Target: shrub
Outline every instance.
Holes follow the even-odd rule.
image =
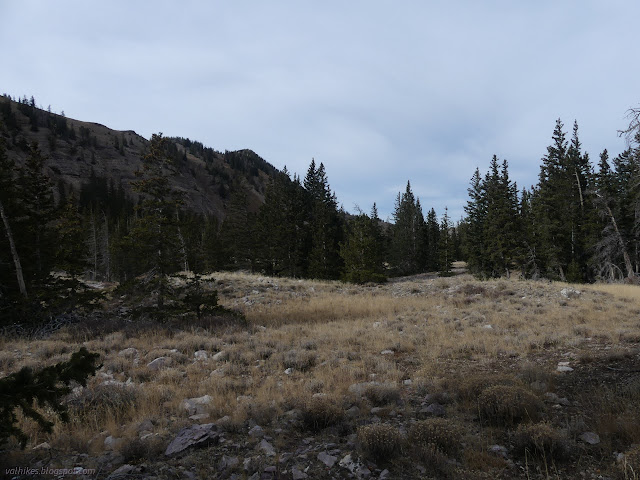
[[[399,402],[400,398],[400,390],[396,385],[387,383],[381,384],[374,384],[367,386],[363,393],[365,397],[375,406],[381,406],[389,404],[395,404]]]
[[[46,432],[52,432],[53,422],[45,418],[42,412],[46,407],[59,416],[62,421],[69,420],[67,406],[62,403],[62,399],[71,391],[71,382],[77,382],[84,386],[88,377],[95,374],[98,367],[96,363],[99,356],[97,353],[89,353],[83,346],[79,351],[74,353],[69,360],[35,371],[27,367],[0,379],[0,446],[11,436],[15,437],[24,449],[28,439],[27,435],[17,426],[16,410],[19,406],[24,415],[33,420]]]
[[[111,418],[118,422],[123,420],[135,408],[138,398],[137,390],[133,387],[116,385],[99,385],[91,389],[89,388],[84,388],[80,394],[69,399],[68,402],[71,412],[82,420],[90,419],[100,424]]]
[[[358,440],[364,454],[370,457],[375,461],[383,461],[391,459],[400,453],[402,449],[403,438],[398,428],[388,424],[375,424],[364,426],[359,428],[357,434]]]
[[[624,455],[618,463],[618,468],[619,478],[625,480],[635,480],[640,479],[640,444],[624,452]]]
[[[301,372],[306,372],[316,365],[317,357],[314,353],[307,351],[299,351],[294,349],[285,353],[283,360],[283,366],[286,368],[292,368]]]
[[[342,420],[344,416],[343,409],[332,398],[324,397],[313,397],[304,402],[300,405],[301,417],[301,421],[303,429],[315,432],[336,424]]]
[[[163,441],[159,436],[153,435],[146,438],[142,439],[136,437],[124,440],[119,449],[125,463],[132,463],[147,460],[152,460],[160,455],[163,451],[165,446]]]
[[[534,421],[538,419],[543,407],[543,403],[536,395],[522,387],[518,386],[500,385],[495,385],[484,390],[478,397],[478,406],[481,416],[490,423],[496,425],[512,425],[529,420]]]
[[[437,418],[433,418],[417,422],[409,429],[409,440],[412,445],[424,447],[431,445],[438,450],[446,454],[451,455],[458,453],[460,449],[460,439],[463,434],[462,428],[453,422],[447,419]]]
[[[559,461],[567,458],[570,452],[569,440],[566,432],[557,429],[547,422],[525,425],[520,425],[516,431],[514,437],[514,450],[521,455],[527,455],[537,459],[546,461],[550,460]]]

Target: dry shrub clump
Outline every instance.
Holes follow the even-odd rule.
[[[565,460],[569,457],[571,449],[569,440],[566,432],[555,428],[547,422],[519,426],[514,435],[514,439],[515,451],[520,454],[529,458],[546,461],[558,461]]]
[[[91,420],[100,425],[106,421],[111,419],[117,422],[121,421],[128,417],[135,409],[138,399],[138,394],[135,388],[125,386],[113,385],[100,385],[93,388],[85,388],[77,395],[68,400],[69,409],[72,417],[77,417],[84,421]]]
[[[465,401],[471,401],[475,402],[480,394],[489,387],[498,385],[511,386],[518,386],[522,384],[517,378],[507,375],[486,375],[479,374],[467,376],[461,379],[448,379],[444,386],[447,390],[449,387],[457,389],[459,398]]]
[[[478,397],[478,407],[482,418],[494,425],[514,425],[524,421],[536,421],[539,417],[543,409],[543,403],[537,396],[530,391],[520,386],[499,385],[495,385],[484,390]]]
[[[400,401],[401,395],[400,388],[396,385],[388,383],[381,384],[374,384],[367,386],[363,393],[366,398],[375,406],[382,406],[390,404],[396,404]]]
[[[464,432],[462,428],[451,420],[440,418],[433,418],[420,421],[414,424],[409,431],[409,439],[412,444],[419,447],[431,447],[436,449],[447,455],[454,455],[459,452],[461,445],[460,440]]]
[[[306,350],[302,351],[293,349],[285,353],[282,361],[284,368],[292,368],[297,371],[304,372],[308,371],[316,365],[317,361],[317,355],[314,353]]]
[[[335,399],[325,396],[314,397],[302,402],[299,406],[301,414],[301,425],[304,430],[316,432],[340,422],[344,416],[344,411]]]
[[[132,438],[125,438],[119,448],[120,453],[123,457],[125,462],[130,463],[135,463],[147,460],[152,460],[156,457],[162,454],[166,445],[162,438],[156,435],[151,435],[145,438],[140,438],[136,437]]]
[[[624,452],[624,454],[617,466],[618,472],[618,477],[622,480],[636,480],[640,479],[640,445],[637,445]]]
[[[358,429],[357,435],[361,448],[364,453],[375,461],[384,461],[392,459],[401,452],[404,438],[398,428],[392,425],[386,424],[375,424],[371,425],[363,426]]]

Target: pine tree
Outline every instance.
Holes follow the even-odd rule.
[[[44,172],[44,159],[36,143],[32,145],[24,167],[19,173],[17,194],[20,201],[18,205],[16,222],[16,242],[21,253],[22,264],[25,274],[25,279],[28,284],[41,283],[48,277],[55,259],[55,244],[53,236],[52,224],[56,216],[52,185],[49,178]]]
[[[442,218],[440,226],[439,251],[439,261],[440,273],[446,275],[451,272],[453,260],[453,252],[454,246],[450,236],[451,222],[448,213],[448,209],[445,207],[445,212]]]
[[[425,240],[424,232],[425,224],[419,201],[415,200],[409,181],[404,194],[398,194],[393,215],[394,219],[394,224],[391,231],[391,242],[390,251],[392,266],[397,275],[408,275],[420,272],[424,267],[424,256],[423,251]]]
[[[122,248],[140,260],[139,266],[149,271],[150,284],[156,289],[158,308],[162,309],[168,289],[167,275],[177,269],[181,263],[180,247],[175,213],[182,204],[182,194],[170,185],[170,176],[178,173],[172,159],[167,153],[167,140],[160,134],[152,134],[148,152],[143,158],[143,169],[135,173],[140,179],[132,183],[134,190],[141,195],[141,200],[136,209],[138,217],[127,237],[123,239]]]
[[[486,270],[486,259],[485,254],[486,250],[484,228],[487,212],[487,202],[485,186],[477,167],[471,179],[471,185],[468,191],[470,197],[465,208],[466,216],[466,224],[465,247],[468,267],[470,271],[481,276]]]
[[[340,254],[344,262],[344,269],[343,280],[355,283],[380,282],[385,280],[383,258],[383,242],[376,205],[374,204],[371,217],[361,212],[347,224],[346,240],[341,244]]]
[[[426,231],[425,238],[425,248],[426,254],[425,269],[431,272],[439,270],[439,261],[440,225],[435,211],[432,207],[427,215],[425,227]]]

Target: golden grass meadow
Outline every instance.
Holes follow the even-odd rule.
[[[466,274],[441,279],[426,275],[397,279],[386,284],[360,286],[341,283],[266,277],[244,273],[219,272],[211,275],[222,305],[244,315],[244,319],[208,318],[197,322],[187,317],[162,323],[150,318],[133,320],[122,314],[122,300],[112,295],[99,321],[70,325],[43,339],[0,339],[0,371],[3,376],[26,366],[38,367],[62,361],[81,346],[100,354],[101,368],[84,389],[77,387],[67,400],[71,418],[69,423],[56,422],[53,434],[44,434],[26,420],[21,422],[30,439],[25,451],[15,446],[1,462],[3,469],[23,465],[94,469],[86,478],[554,478],[639,478],[640,454],[640,287],[632,285],[575,285],[507,279],[481,282]],[[215,423],[220,442],[173,456],[164,455],[168,444],[185,426]],[[149,364],[161,357],[160,366]],[[103,320],[118,315],[118,321]]]

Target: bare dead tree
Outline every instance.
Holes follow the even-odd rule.
[[[26,287],[24,280],[22,268],[19,256],[15,244],[10,226],[9,220],[6,214],[1,201],[0,202],[0,216],[4,224],[6,236],[7,235],[16,272],[17,280],[20,292],[25,298],[28,298]]]
[[[625,138],[627,142],[628,146],[640,143],[640,107],[635,107],[627,110],[627,117],[629,121],[627,128],[618,131],[618,135]]]

